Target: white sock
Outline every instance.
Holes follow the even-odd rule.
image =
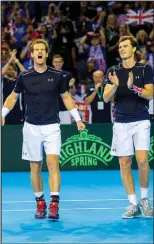
[[[36,198],[37,196],[38,198],[44,195],[44,192],[34,192]]]
[[[59,192],[50,192],[50,196],[54,195],[55,196],[59,196]]]
[[[133,205],[137,205],[137,199],[135,194],[131,194],[133,195],[128,195],[129,202],[133,204]]]
[[[148,198],[148,188],[141,188],[143,187],[140,188],[141,192],[141,199],[146,198]]]

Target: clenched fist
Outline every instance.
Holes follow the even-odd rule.
[[[85,128],[85,126],[83,122],[82,121],[78,121],[77,123],[77,127],[79,131],[86,129]]]

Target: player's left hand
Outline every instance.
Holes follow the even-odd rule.
[[[85,125],[84,124],[81,120],[77,122],[77,127],[79,131],[80,131],[85,129]]]
[[[129,75],[127,83],[128,89],[132,89],[131,88],[133,84],[134,79],[133,74],[134,73],[130,72],[127,74]]]

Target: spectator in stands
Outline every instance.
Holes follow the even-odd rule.
[[[50,30],[54,27],[57,27],[57,25],[60,21],[61,20],[60,11],[58,7],[57,7],[55,3],[50,3],[48,7],[48,12],[47,16],[42,16],[41,21],[42,23],[46,25],[49,31],[52,31]]]
[[[72,41],[74,34],[73,26],[71,22],[68,18],[67,16],[67,12],[62,12],[61,15],[61,20],[59,23],[57,30],[57,36],[56,43],[55,47],[58,53],[63,56],[64,60],[65,60],[64,65],[64,69],[67,70],[72,70],[73,67],[72,62],[72,53],[71,55],[72,49]]]
[[[64,60],[62,56],[58,54],[57,54],[53,56],[52,60],[52,64],[55,69],[60,70],[62,71],[63,79],[66,80],[66,81],[68,85],[68,90],[70,86],[72,90],[72,94],[74,92],[75,94],[75,89],[74,84],[75,80],[70,72],[62,70],[62,69],[64,65]],[[60,123],[63,124],[71,124],[71,117],[70,113],[69,113],[64,105],[63,101],[60,95],[58,97],[59,109],[59,113]]]
[[[7,44],[11,47],[16,43],[16,39],[12,36],[14,35],[11,35],[11,34],[7,28],[6,26],[6,28],[2,28],[1,35],[1,41],[2,45],[5,43],[9,43]]]
[[[10,55],[9,57],[10,48],[8,44],[7,43],[3,43],[2,47],[1,48],[1,67],[2,67],[6,64],[9,59]]]
[[[81,13],[86,16],[86,17],[89,22],[93,22],[95,20],[97,12],[96,11],[95,7],[92,7],[90,2],[86,1],[81,1],[80,4],[80,13]]]
[[[3,102],[5,101],[8,96],[12,91],[16,83],[16,79],[18,75],[18,70],[17,72],[16,65],[20,72],[26,71],[25,70],[24,67],[16,57],[17,50],[13,50],[10,54],[10,58],[9,60],[2,69],[2,96]],[[20,95],[19,99],[14,108],[9,114],[6,119],[6,124],[19,124],[23,123],[23,114],[22,99],[22,95]]]
[[[21,14],[22,16],[23,21],[26,23],[30,22],[30,15],[28,7],[29,2],[28,1],[26,2],[19,2],[15,1],[17,2],[11,2],[13,3],[12,6],[10,4],[11,8],[10,6],[8,13],[7,11],[7,17],[6,15],[8,22],[9,22],[13,20],[13,22],[16,18],[17,16],[17,18],[21,17],[16,15]]]
[[[116,21],[116,15],[112,14],[109,14],[107,18],[106,31],[106,35],[107,59],[108,68],[114,65],[118,64],[119,61],[118,46],[119,37],[118,32]]]
[[[26,31],[26,33],[23,38],[22,41],[24,45],[28,43],[27,42],[31,40],[32,38],[32,36],[35,32],[36,34],[34,27],[32,23],[28,23],[30,24],[27,24]]]
[[[117,16],[117,26],[124,26],[126,23],[127,19],[127,15],[126,15],[128,10],[131,10],[131,4],[127,3],[124,5],[124,12],[121,14]]]
[[[11,24],[11,21],[13,26],[10,28],[14,29],[12,31],[14,32],[13,36],[16,40],[16,42],[14,46],[20,50],[23,46],[22,40],[26,32],[26,25],[29,21],[30,23],[30,17],[29,12],[27,7],[28,5],[28,1],[25,5],[25,7],[26,17],[24,11],[24,10],[20,8],[20,6],[18,2],[15,2],[13,6],[12,10],[8,19]]]
[[[100,29],[99,32],[88,32],[87,35],[83,36],[82,40],[81,38],[81,43],[83,46],[88,52],[88,58],[90,57],[94,59],[95,61],[95,69],[102,70],[100,71],[106,72],[107,65],[106,63],[106,59],[105,48],[106,44],[105,37],[103,29]],[[90,39],[91,45],[88,45],[86,42],[88,36]]]
[[[121,24],[120,26],[119,24],[118,30],[119,38],[123,36],[133,36],[133,35],[130,31],[129,25],[125,24]]]
[[[53,52],[55,44],[55,42],[57,38],[57,32],[54,24],[53,23],[52,28],[48,28],[47,25],[41,23],[38,28],[38,31],[41,37],[48,42],[49,48],[50,49],[49,54],[49,59],[51,59],[51,55]]]
[[[2,2],[2,24],[1,40],[2,44],[1,67],[5,66],[10,57],[9,53],[11,49],[17,48],[17,57],[20,57],[22,63],[27,70],[33,67],[33,62],[30,57],[29,49],[32,41],[41,36],[48,41],[50,49],[49,56],[47,62],[50,66],[53,57],[56,52],[63,56],[64,60],[63,68],[68,71],[72,72],[74,77],[76,78],[76,82],[70,90],[75,91],[76,96],[83,98],[87,85],[93,83],[93,72],[99,69],[106,73],[106,67],[108,68],[120,62],[118,51],[118,46],[119,38],[124,35],[133,35],[138,37],[139,47],[137,51],[137,59],[142,63],[149,63],[154,69],[154,34],[152,24],[136,25],[137,24],[125,25],[127,19],[126,12],[131,9],[141,10],[153,9],[153,2],[134,2],[127,3],[119,2],[88,2],[84,1],[78,2],[45,2],[41,3],[37,2],[8,2]],[[34,14],[37,8],[37,15]]]
[[[33,67],[33,62],[30,55],[30,47],[33,41],[37,39],[38,37],[39,39],[40,34],[37,32],[33,32],[30,34],[31,40],[28,41],[26,46],[22,49],[20,54],[20,58],[22,61],[25,69],[27,70]]]
[[[38,31],[40,34],[41,38],[42,38],[48,42],[49,45],[50,41],[50,37],[47,26],[44,24],[40,24],[38,30]]]
[[[95,18],[94,18],[90,20],[88,18],[89,22],[88,27],[88,31],[93,31],[95,32],[102,27],[105,27],[106,15],[107,14],[106,9],[104,5],[104,3],[102,4],[97,4],[97,6],[95,8]]]
[[[90,57],[89,59],[88,57],[87,64],[87,71],[84,79],[83,82],[81,81],[82,84],[84,84],[88,85],[93,84],[93,72],[96,71],[95,66],[95,60],[94,59]]]
[[[104,6],[98,6],[96,9],[97,13],[96,16],[96,20],[95,20],[97,24],[101,25],[100,26],[100,27],[104,27],[105,26],[105,22],[106,16],[107,15],[106,10]]]
[[[98,71],[98,70],[93,73],[93,79],[94,83],[87,88],[85,96],[85,102],[88,106],[89,104],[91,105],[92,115],[92,123],[110,123],[111,121],[111,111],[110,113],[111,104],[105,103],[103,99],[103,93],[105,85],[104,78],[104,74],[102,71]]]
[[[146,63],[148,62],[147,49],[147,44],[149,40],[149,38],[146,32],[142,29],[138,31],[136,35],[136,38],[138,42],[138,47],[136,52],[138,60],[142,63]]]
[[[84,16],[80,16],[78,21],[75,22],[75,21],[72,22],[74,30],[75,35],[74,36],[72,46],[72,55],[73,67],[76,72],[76,76],[78,81],[84,80],[87,67],[87,52],[83,47],[83,46],[80,42],[84,34],[85,35],[87,32],[87,24],[86,17]]]
[[[145,49],[147,45],[147,40],[148,42],[149,38],[146,32],[142,29],[141,29],[137,32],[136,37],[136,38],[138,42],[138,54],[140,51],[140,53]]]
[[[140,1],[135,1],[135,5],[134,6],[135,8],[133,9],[137,10],[141,10],[146,11],[147,9],[147,2],[143,1],[145,2],[142,1],[138,2]]]

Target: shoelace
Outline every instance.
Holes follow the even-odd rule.
[[[150,205],[148,199],[144,199],[143,202],[143,207],[146,209],[150,208]]]
[[[40,205],[40,202],[37,202],[37,208],[39,212],[44,212],[45,210],[45,202],[42,201]]]
[[[130,211],[134,210],[134,206],[135,205],[131,204],[126,208],[129,212]]]
[[[55,213],[56,212],[57,214],[58,210],[58,205],[56,204],[50,204],[50,207],[49,207],[52,213],[53,211]]]

